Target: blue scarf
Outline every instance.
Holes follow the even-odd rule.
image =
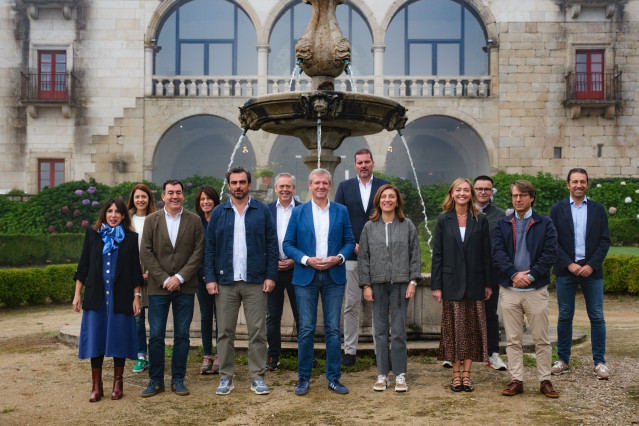
[[[102,253],[106,254],[113,250],[118,248],[118,244],[123,240],[125,236],[125,232],[121,224],[113,228],[108,225],[103,223],[101,228],[99,232],[104,243]]]

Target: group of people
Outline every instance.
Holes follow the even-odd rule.
[[[569,369],[576,290],[581,287],[591,325],[591,338],[594,367],[593,372],[597,379],[607,380],[610,374],[605,361],[605,323],[603,311],[603,279],[602,264],[611,243],[606,213],[601,204],[587,198],[588,178],[587,171],[577,167],[568,172],[567,185],[570,197],[552,206],[549,218],[532,210],[537,194],[534,184],[525,180],[517,180],[509,187],[514,211],[507,215],[490,203],[493,182],[489,176],[478,176],[473,183],[461,177],[451,185],[443,205],[444,213],[438,217],[433,243],[431,286],[433,297],[443,304],[439,360],[452,362],[453,376],[450,388],[456,392],[474,390],[471,375],[472,362],[490,362],[497,370],[502,362],[498,352],[499,323],[496,314],[497,303],[492,301],[497,293],[506,335],[506,351],[511,381],[501,392],[506,396],[513,396],[523,392],[524,373],[522,340],[527,318],[535,348],[540,393],[550,398],[560,397],[550,381],[551,376],[566,373]],[[551,268],[556,276],[556,289],[558,308],[557,340],[558,360],[552,365],[552,347],[548,335],[548,288]]]
[[[248,364],[251,390],[260,395],[270,393],[264,374],[277,369],[281,352],[281,317],[287,292],[298,333],[298,381],[293,392],[300,396],[308,393],[312,369],[320,365],[313,357],[318,305],[321,296],[326,352],[327,388],[341,395],[350,392],[341,380],[341,366],[356,363],[361,297],[372,304],[374,345],[378,376],[373,388],[381,392],[390,385],[389,372],[394,374],[396,392],[407,392],[406,309],[421,276],[420,246],[416,226],[403,214],[403,200],[397,187],[373,175],[374,162],[371,152],[364,148],[354,154],[356,177],[340,183],[333,203],[328,199],[333,179],[326,169],[314,169],[307,178],[311,201],[301,204],[295,200],[296,180],[290,173],[277,174],[274,184],[277,200],[267,205],[250,196],[251,172],[241,167],[230,168],[225,177],[230,199],[222,204],[217,191],[207,185],[197,191],[194,214],[183,208],[184,194],[182,182],[170,179],[162,185],[163,208],[156,212],[151,190],[141,183],[133,187],[127,207],[121,199],[109,199],[103,205],[95,226],[87,231],[75,279],[74,309],[83,313],[78,357],[91,360],[93,386],[89,401],[99,401],[103,395],[102,368],[104,356],[115,358],[112,400],[123,397],[122,377],[126,358],[136,360],[133,372],[148,371],[150,380],[142,395],[148,398],[164,391],[165,339],[168,314],[172,308],[174,344],[171,362],[171,390],[178,395],[190,394],[184,383],[195,294],[199,299],[204,358],[200,373],[220,373],[216,395],[228,395],[234,388],[235,355],[234,344],[239,308],[243,304],[248,334]],[[526,314],[535,340],[541,391],[549,397],[558,397],[548,377],[568,371],[576,286],[583,287],[593,328],[593,350],[598,378],[606,378],[601,265],[609,244],[606,216],[601,205],[586,198],[587,174],[582,168],[569,174],[570,201],[553,206],[552,220],[532,211],[536,191],[530,182],[516,181],[510,188],[515,212],[508,216],[490,202],[493,182],[488,176],[456,180],[451,186],[438,219],[433,244],[431,293],[442,305],[442,327],[439,360],[448,361],[453,370],[452,391],[472,391],[471,362],[487,362],[496,369],[507,368],[499,356],[498,299],[506,332],[509,367],[513,380],[503,392],[504,396],[523,392],[522,336]],[[551,369],[547,319],[549,270],[554,263],[559,301],[559,360]],[[558,239],[553,221],[574,221],[574,226],[561,225]],[[340,318],[344,317],[344,350],[342,356]],[[147,316],[150,330],[147,348],[145,322]],[[213,322],[217,352],[213,357]]]

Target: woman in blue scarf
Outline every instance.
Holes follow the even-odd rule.
[[[102,365],[105,356],[114,358],[114,381],[111,399],[117,400],[123,396],[123,385],[122,378],[126,357],[133,360],[137,359],[137,336],[134,316],[139,314],[141,307],[141,287],[143,279],[139,261],[138,241],[137,234],[133,231],[130,218],[124,203],[121,199],[110,199],[105,202],[100,211],[98,219],[94,227],[86,231],[81,257],[74,277],[76,285],[73,307],[78,313],[83,308],[78,357],[82,359],[91,358],[93,388],[90,397],[90,402],[97,402],[104,396],[102,381]],[[83,301],[81,293],[83,285],[85,288]]]

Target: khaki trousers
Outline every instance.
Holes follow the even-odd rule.
[[[552,348],[548,335],[548,291],[546,287],[531,291],[518,291],[500,287],[499,301],[502,311],[504,326],[506,332],[507,344],[508,368],[513,380],[524,381],[524,372],[522,342],[524,326],[524,314],[528,320],[531,330],[533,341],[535,345],[538,375],[539,381],[549,380],[551,376]]]

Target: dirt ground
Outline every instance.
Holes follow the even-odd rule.
[[[526,367],[525,394],[512,397],[502,397],[500,391],[509,382],[509,375],[478,363],[473,366],[473,378],[476,389],[473,393],[454,393],[449,390],[450,372],[417,356],[410,358],[407,377],[409,391],[401,395],[390,388],[384,392],[373,392],[372,387],[377,375],[375,367],[355,373],[344,373],[341,381],[350,388],[350,395],[340,396],[327,391],[325,377],[312,378],[310,393],[303,398],[293,394],[296,372],[280,371],[267,374],[266,380],[271,388],[271,395],[259,396],[250,391],[247,366],[237,366],[235,379],[236,389],[228,396],[216,396],[214,390],[219,380],[218,376],[199,376],[199,356],[191,356],[185,383],[192,393],[184,398],[168,392],[144,400],[140,395],[148,380],[148,375],[131,373],[132,362],[127,362],[124,380],[124,398],[118,401],[110,401],[111,377],[111,360],[105,361],[105,399],[97,403],[88,403],[91,385],[89,361],[77,359],[77,348],[60,343],[57,336],[60,328],[70,324],[79,324],[80,315],[72,311],[71,306],[54,306],[0,311],[0,424],[205,424],[218,422],[228,424],[489,424],[638,424],[639,417],[639,297],[607,296],[605,306],[608,331],[607,360],[612,373],[610,381],[598,381],[593,377],[589,340],[573,348],[572,372],[552,379],[561,397],[552,401],[539,393],[535,367]],[[575,326],[586,332],[590,332],[582,297],[579,301]],[[556,322],[556,307],[550,307],[551,324]]]

